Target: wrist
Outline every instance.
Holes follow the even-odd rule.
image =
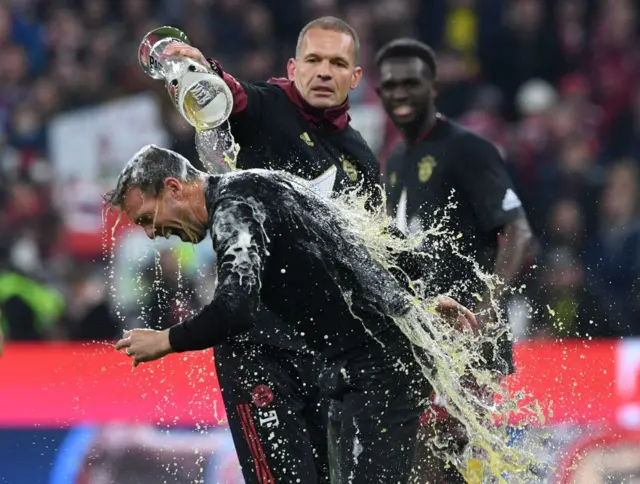
[[[170,339],[170,329],[166,329],[162,331],[163,337],[163,350],[166,354],[173,353],[174,351],[171,344]]]
[[[179,338],[175,329],[179,325],[175,325],[163,331],[166,335],[166,350],[172,353],[180,351],[179,346]]]

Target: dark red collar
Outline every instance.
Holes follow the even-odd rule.
[[[325,109],[315,108],[305,101],[292,81],[285,78],[270,78],[268,82],[276,85],[282,89],[296,106],[305,119],[316,128],[328,131],[340,131],[346,128],[350,121],[350,117],[348,113],[350,107],[348,98],[342,105],[333,108]]]
[[[446,119],[446,117],[440,113],[436,113],[434,123],[422,131],[418,136],[412,144],[416,144],[426,139],[433,130],[438,123],[439,122]]]

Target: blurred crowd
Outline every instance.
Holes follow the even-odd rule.
[[[632,0],[67,0],[0,0],[0,283],[0,300],[10,340],[114,338],[122,329],[122,316],[110,301],[108,260],[78,256],[65,245],[61,213],[51,195],[57,178],[49,160],[48,122],[60,113],[143,91],[156,91],[163,104],[163,118],[175,150],[194,160],[193,132],[170,105],[162,83],[145,77],[136,62],[137,45],[146,32],[160,25],[179,26],[204,53],[219,58],[226,70],[248,81],[284,75],[286,59],[292,55],[299,30],[311,18],[335,14],[350,23],[360,35],[364,82],[350,97],[352,105],[376,103],[374,54],[381,45],[397,36],[414,36],[433,46],[439,58],[439,110],[493,141],[505,156],[538,238],[538,249],[530,271],[523,277],[521,294],[533,302],[525,337],[619,337],[640,335],[640,221],[638,217],[640,154],[640,2]],[[149,288],[137,302],[149,308],[142,317],[158,327],[166,327],[203,302],[197,290],[199,274],[179,274],[174,253],[167,249],[159,256],[164,271],[149,265],[135,283]],[[380,155],[381,165],[398,135],[388,122]]]

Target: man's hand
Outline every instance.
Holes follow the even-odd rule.
[[[497,321],[496,313],[493,307],[491,295],[486,293],[474,308],[474,313],[476,317],[477,322],[480,329],[485,329],[488,325]]]
[[[125,331],[122,338],[115,345],[116,350],[125,350],[126,355],[133,358],[133,366],[137,367],[140,363],[153,361],[162,358],[173,351],[170,345],[169,338],[169,330],[160,331],[147,329],[135,329],[133,330]]]
[[[201,63],[205,66],[209,65],[207,60],[203,54],[199,50],[194,47],[188,45],[181,42],[174,42],[167,45],[163,52],[164,55],[169,56],[178,56],[187,57],[197,61]]]
[[[470,310],[453,299],[446,296],[437,297],[435,311],[446,319],[454,322],[462,330],[466,329],[475,330],[477,329],[477,323],[476,318]]]

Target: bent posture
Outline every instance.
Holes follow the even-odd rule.
[[[210,348],[254,330],[271,336],[281,331],[303,338],[306,344],[329,363],[327,373],[319,385],[327,396],[342,402],[338,455],[332,464],[340,467],[343,481],[355,484],[376,482],[403,483],[408,482],[423,400],[430,389],[413,357],[411,345],[392,320],[408,311],[412,298],[390,273],[374,262],[368,251],[348,229],[342,214],[295,177],[284,173],[253,170],[221,175],[206,175],[194,169],[188,161],[173,152],[149,146],[135,156],[120,175],[116,189],[107,196],[110,205],[121,209],[151,237],[173,234],[186,241],[201,242],[209,231],[217,257],[218,284],[212,302],[195,315],[165,331],[132,330],[116,345],[134,359],[134,364],[160,358],[169,353]],[[254,397],[262,421],[276,427],[286,425],[286,416],[278,413],[272,394],[265,390]],[[279,441],[254,442],[258,454],[267,456],[279,453]],[[451,300],[442,300],[442,309],[458,311],[463,322],[473,323],[473,315]],[[256,470],[266,482],[275,482],[273,470],[257,459]],[[246,414],[248,427],[257,425],[250,414]],[[294,426],[288,439],[300,438]],[[286,476],[287,468],[277,470]]]

